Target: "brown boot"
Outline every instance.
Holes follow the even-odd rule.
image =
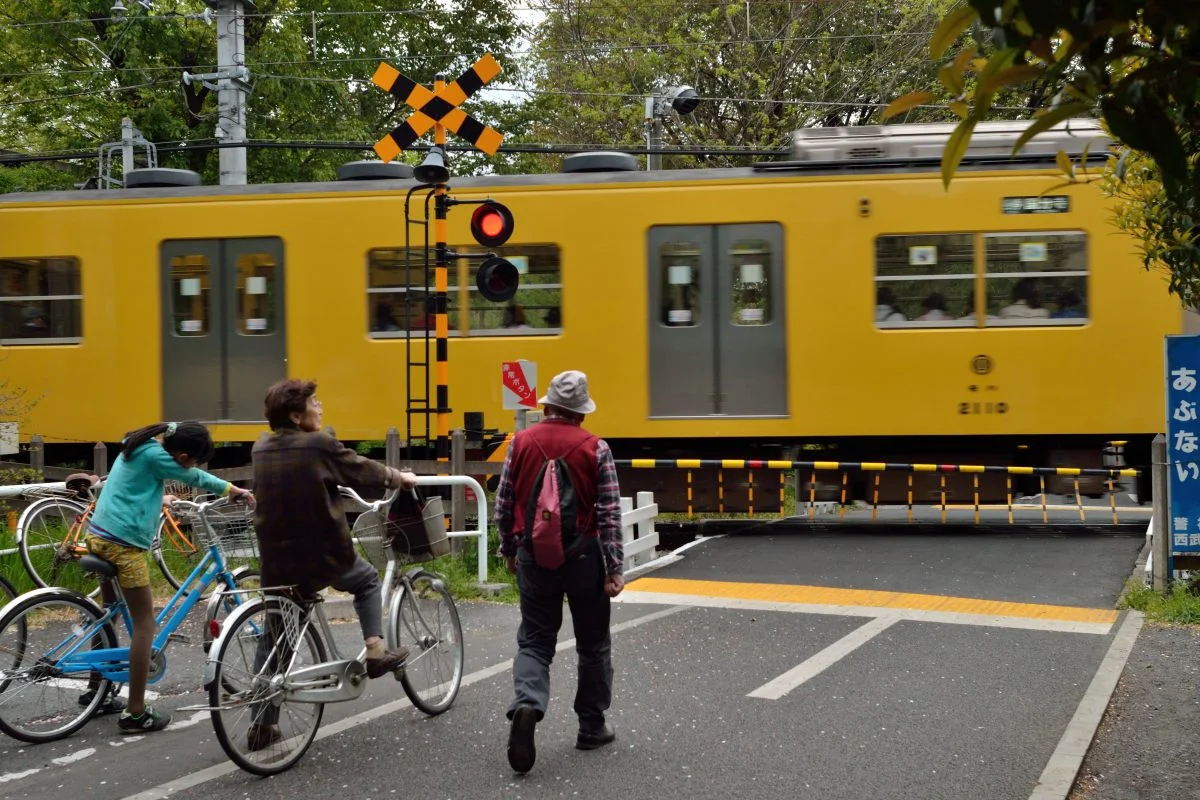
[[[252,752],[260,751],[283,739],[282,733],[278,725],[271,725],[251,724],[248,729],[247,736],[247,742],[248,750]]]
[[[385,651],[381,657],[377,658],[367,657],[366,662],[366,669],[368,677],[373,679],[394,672],[403,667],[409,653],[407,648],[399,647],[393,650]]]

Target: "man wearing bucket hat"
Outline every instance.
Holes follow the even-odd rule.
[[[623,590],[623,557],[619,489],[615,464],[608,444],[581,427],[585,415],[596,411],[584,372],[571,370],[555,375],[540,403],[545,407],[545,420],[516,434],[507,453],[496,494],[495,519],[501,535],[500,550],[510,572],[516,574],[520,595],[521,621],[517,636],[518,651],[513,668],[515,696],[506,713],[511,722],[507,753],[510,764],[517,773],[529,772],[535,761],[534,729],[548,708],[550,668],[562,622],[563,596],[568,600],[577,641],[578,685],[573,707],[580,723],[575,747],[585,750],[597,749],[615,740],[615,733],[604,717],[611,702],[613,671],[611,660],[610,601]],[[563,519],[574,518],[570,540],[544,550],[532,537],[536,484],[544,488],[544,468],[556,461],[563,465],[570,484],[559,496],[570,505]]]

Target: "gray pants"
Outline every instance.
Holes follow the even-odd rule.
[[[335,590],[352,593],[354,597],[353,605],[359,620],[364,639],[383,635],[381,596],[381,583],[378,571],[359,554],[354,565],[340,578],[331,585]]]
[[[524,548],[518,552],[518,585],[520,592],[521,622],[517,635],[518,651],[513,668],[514,698],[507,711],[510,720],[517,705],[533,705],[540,721],[548,708],[550,696],[550,669],[563,616],[563,598],[565,594],[571,612],[578,659],[578,685],[573,707],[578,718],[581,731],[592,732],[603,728],[611,699],[613,676],[610,628],[611,600],[604,592],[605,575],[599,542],[591,542],[583,551],[571,557],[555,571],[538,567]]]

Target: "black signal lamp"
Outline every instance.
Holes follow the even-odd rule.
[[[509,261],[498,256],[490,255],[482,262],[477,273],[477,286],[482,296],[487,300],[493,302],[502,302],[511,299],[516,293],[519,282],[519,274],[517,268]]]

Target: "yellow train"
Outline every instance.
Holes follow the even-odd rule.
[[[618,153],[565,158],[561,174],[451,179],[455,199],[496,198],[514,212],[516,233],[498,250],[523,272],[513,303],[488,303],[474,286],[475,260],[456,259],[449,279],[449,400],[456,428],[468,412],[482,412],[488,426],[510,430],[513,412],[502,410],[501,363],[519,359],[535,362],[540,385],[567,367],[587,371],[598,409],[588,424],[623,456],[753,457],[807,447],[835,448],[839,460],[983,460],[1004,465],[1021,453],[1033,463],[1061,462],[1063,452],[1097,452],[1107,439],[1129,439],[1131,463],[1163,424],[1163,336],[1185,330],[1184,313],[1160,276],[1142,270],[1133,240],[1111,227],[1111,208],[1095,184],[1057,188],[1053,152],[1103,151],[1098,128],[1076,122],[1037,137],[1021,158],[1008,158],[1022,122],[984,125],[949,191],[942,187],[937,163],[950,126],[924,125],[798,131],[789,159],[752,168],[646,172]],[[328,421],[343,440],[380,440],[391,425],[406,433],[406,345],[422,361],[431,292],[404,269],[405,197],[416,181],[402,178],[293,185],[181,186],[0,196],[0,376],[37,401],[20,428],[23,441],[38,433],[49,443],[115,441],[128,429],[162,419],[207,419],[221,442],[251,442],[263,429],[262,390],[281,375],[316,378]],[[469,205],[449,211],[449,243],[460,253],[480,251],[468,233]],[[411,396],[429,397],[422,371]]]

